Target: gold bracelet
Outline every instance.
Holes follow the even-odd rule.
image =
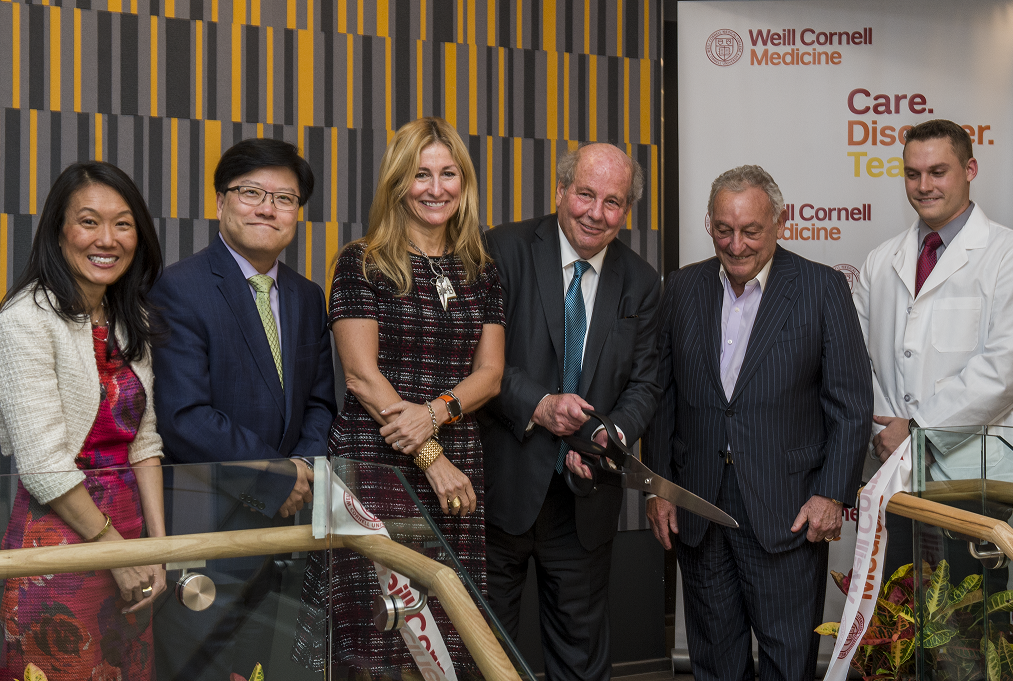
[[[433,427],[433,436],[434,438],[438,437],[439,433],[439,428],[431,402],[428,401],[425,403],[430,413]]]
[[[423,471],[427,470],[432,464],[443,452],[442,446],[437,442],[435,438],[430,438],[420,447],[414,459],[414,463]]]
[[[111,519],[108,514],[104,514],[106,519],[103,527],[94,537],[85,540],[86,543],[90,543],[95,542],[102,538],[106,534],[108,533],[112,526],[111,523]]]

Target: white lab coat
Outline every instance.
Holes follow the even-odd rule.
[[[966,223],[940,257],[916,298],[914,292],[919,246],[917,224],[873,250],[863,266],[854,291],[854,299],[868,347],[874,375],[875,414],[913,418],[923,427],[1013,425],[1013,231],[988,219],[977,204]],[[937,443],[945,454],[932,469],[933,479],[968,479],[982,476],[982,450],[980,437],[972,437],[960,447],[956,441],[968,439],[955,435]],[[1011,478],[1013,455],[1003,447],[988,447],[985,473],[992,479]],[[879,465],[866,465],[866,475],[874,471]]]

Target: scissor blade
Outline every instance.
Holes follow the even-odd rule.
[[[722,525],[734,528],[740,527],[736,520],[720,509],[694,494],[660,476],[655,474],[640,461],[631,456],[626,460],[624,482],[626,487],[654,494],[685,510]]]

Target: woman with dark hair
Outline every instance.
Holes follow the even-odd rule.
[[[499,392],[504,366],[505,321],[498,274],[482,243],[478,214],[477,178],[466,147],[455,129],[440,118],[422,118],[397,130],[382,159],[366,237],[347,245],[337,260],[331,292],[329,318],[348,387],[341,412],[331,428],[329,455],[399,467],[476,585],[484,592],[486,583],[482,445],[474,412]],[[359,669],[359,678],[390,675],[401,679],[414,664],[398,631],[381,634],[373,626],[369,605],[380,590],[372,562],[346,552],[336,554],[330,593],[335,662]],[[362,479],[357,490],[365,507],[382,519],[417,514],[406,494],[398,494],[380,481]],[[467,651],[435,599],[429,600],[452,659],[467,669],[470,663]],[[304,597],[320,603],[322,590],[304,587]]]
[[[161,253],[154,226],[142,196],[128,176],[110,163],[76,162],[59,175],[46,200],[26,268],[0,305],[0,452],[14,456],[20,476],[11,518],[3,541],[3,549],[139,538],[144,525],[149,536],[165,536],[159,437],[155,430],[149,345],[152,332],[146,294],[161,271]],[[44,671],[50,680],[101,678],[153,678],[151,604],[166,587],[162,566],[150,566],[6,580],[2,604],[6,654],[0,679],[19,677],[29,661]]]

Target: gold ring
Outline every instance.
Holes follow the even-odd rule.
[[[459,496],[455,496],[455,497],[450,503],[450,507],[455,510],[459,509],[463,505]]]
[[[828,543],[833,541],[833,539],[829,536],[827,536],[823,539]]]
[[[143,595],[150,595],[151,591],[153,590],[151,586],[150,586],[143,588],[141,591]]]

